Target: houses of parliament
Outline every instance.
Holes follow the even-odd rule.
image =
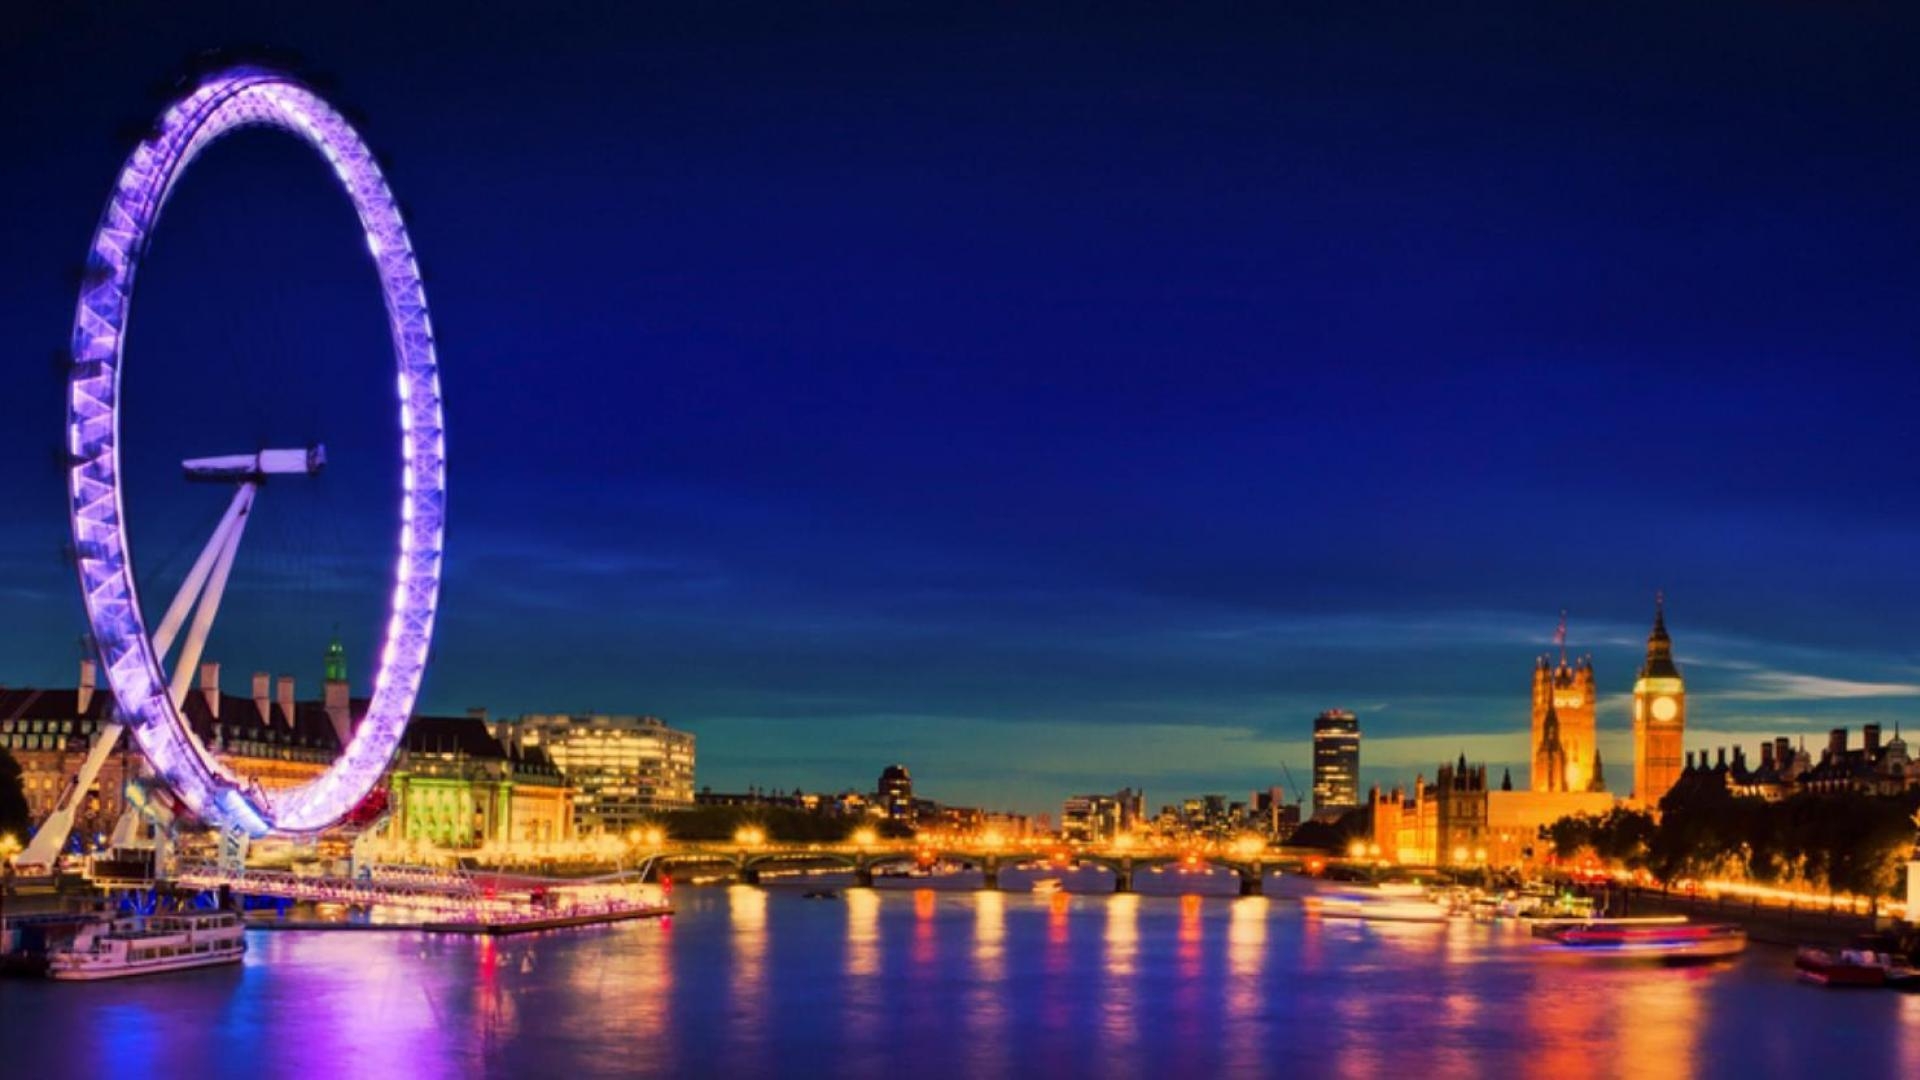
[[[1561,649],[1557,664],[1546,654],[1536,660],[1532,687],[1531,790],[1535,792],[1606,792],[1608,788],[1596,734],[1596,678],[1590,655],[1569,662],[1565,647],[1565,615],[1555,638]],[[1672,643],[1664,621],[1664,598],[1657,599],[1653,626],[1648,638],[1646,655],[1633,687],[1633,799],[1643,805],[1656,806],[1680,775],[1685,722],[1685,684],[1672,655]]]
[[[1599,686],[1591,657],[1569,658],[1565,650],[1565,617],[1556,636],[1561,655],[1537,657],[1533,672],[1529,783],[1517,791],[1510,773],[1496,788],[1489,783],[1486,765],[1470,765],[1464,757],[1439,769],[1434,784],[1417,777],[1411,789],[1370,790],[1374,843],[1388,859],[1416,865],[1514,864],[1531,858],[1541,828],[1569,815],[1602,813],[1622,801],[1609,781],[1597,738],[1596,705]],[[1633,758],[1628,801],[1643,807],[1655,807],[1681,777],[1686,709],[1685,686],[1665,623],[1663,600],[1657,600],[1654,621],[1632,692]]]

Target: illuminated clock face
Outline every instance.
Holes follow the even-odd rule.
[[[1655,699],[1651,705],[1651,714],[1655,720],[1664,722],[1673,720],[1678,713],[1678,704],[1672,697],[1663,696]]]

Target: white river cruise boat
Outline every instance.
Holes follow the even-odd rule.
[[[98,923],[81,929],[70,946],[50,952],[48,976],[61,980],[101,980],[239,962],[245,954],[244,924],[236,913],[224,911],[160,915]]]

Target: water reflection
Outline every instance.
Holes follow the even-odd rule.
[[[974,899],[974,933],[972,955],[973,980],[967,995],[965,1025],[969,1048],[970,1075],[996,1075],[1008,1072],[1007,1029],[1009,1018],[1009,989],[1002,984],[1005,977],[1005,895],[996,890],[980,892]]]
[[[855,888],[844,893],[844,901],[848,916],[846,942],[847,971],[854,977],[869,977],[878,974],[880,959],[879,924],[880,898],[875,890],[868,888]]]
[[[1408,926],[1305,920],[1295,904],[1257,899],[844,891],[839,902],[803,901],[794,890],[687,889],[673,927],[646,923],[497,941],[387,934],[255,933],[245,967],[83,988],[0,980],[0,1039],[9,1049],[7,1076],[119,1074],[132,1062],[151,1075],[225,1075],[239,1062],[267,1076],[448,1075],[881,1075],[899,1071],[972,1076],[1031,1074],[1257,1075],[1264,1073],[1431,1076],[1769,1074],[1814,1063],[1836,1076],[1920,1075],[1920,996],[1835,994],[1793,983],[1788,953],[1757,947],[1735,964],[1688,969],[1584,963],[1541,956],[1528,934],[1487,926]]]
[[[729,990],[732,1002],[732,1019],[725,1048],[730,1071],[738,1074],[765,1069],[767,988],[766,955],[768,944],[768,895],[755,886],[735,885],[727,888],[727,908],[730,918]]]
[[[1106,988],[1102,996],[1102,1031],[1108,1073],[1126,1075],[1135,1071],[1140,1022],[1136,962],[1139,946],[1139,917],[1140,897],[1134,894],[1119,894],[1108,898],[1104,939]]]
[[[1261,981],[1265,967],[1268,927],[1271,916],[1268,902],[1263,896],[1237,898],[1230,908],[1227,942],[1228,979],[1224,988],[1225,1021],[1223,1035],[1224,1069],[1233,1075],[1253,1075],[1261,1071],[1263,1043],[1260,1026],[1266,995]]]
[[[847,919],[845,938],[845,979],[843,1021],[849,1043],[860,1048],[880,1044],[879,1026],[887,1005],[880,979],[881,967],[880,916],[882,899],[876,890],[869,888],[853,888],[843,893]]]
[[[1606,995],[1618,1011],[1611,1026],[1624,1059],[1646,1063],[1646,1075],[1683,1076],[1696,1074],[1702,1026],[1702,993],[1710,987],[1715,973],[1705,968],[1663,971],[1667,978],[1641,981],[1630,992]],[[1577,1067],[1580,1057],[1579,1044],[1591,1042],[1600,1032],[1590,1031],[1556,1044],[1549,1063]],[[1619,981],[1619,972],[1601,972],[1601,977],[1612,976],[1611,981]],[[1582,1010],[1590,1017],[1601,1009]]]

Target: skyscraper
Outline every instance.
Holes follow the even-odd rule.
[[[1685,688],[1682,675],[1672,658],[1672,643],[1664,623],[1663,597],[1657,599],[1654,624],[1648,639],[1646,658],[1634,686],[1634,797],[1644,806],[1655,807],[1680,776],[1685,723]]]
[[[1356,715],[1349,711],[1334,709],[1319,714],[1313,722],[1313,769],[1314,815],[1316,819],[1330,820],[1358,806],[1358,776],[1361,733]]]

